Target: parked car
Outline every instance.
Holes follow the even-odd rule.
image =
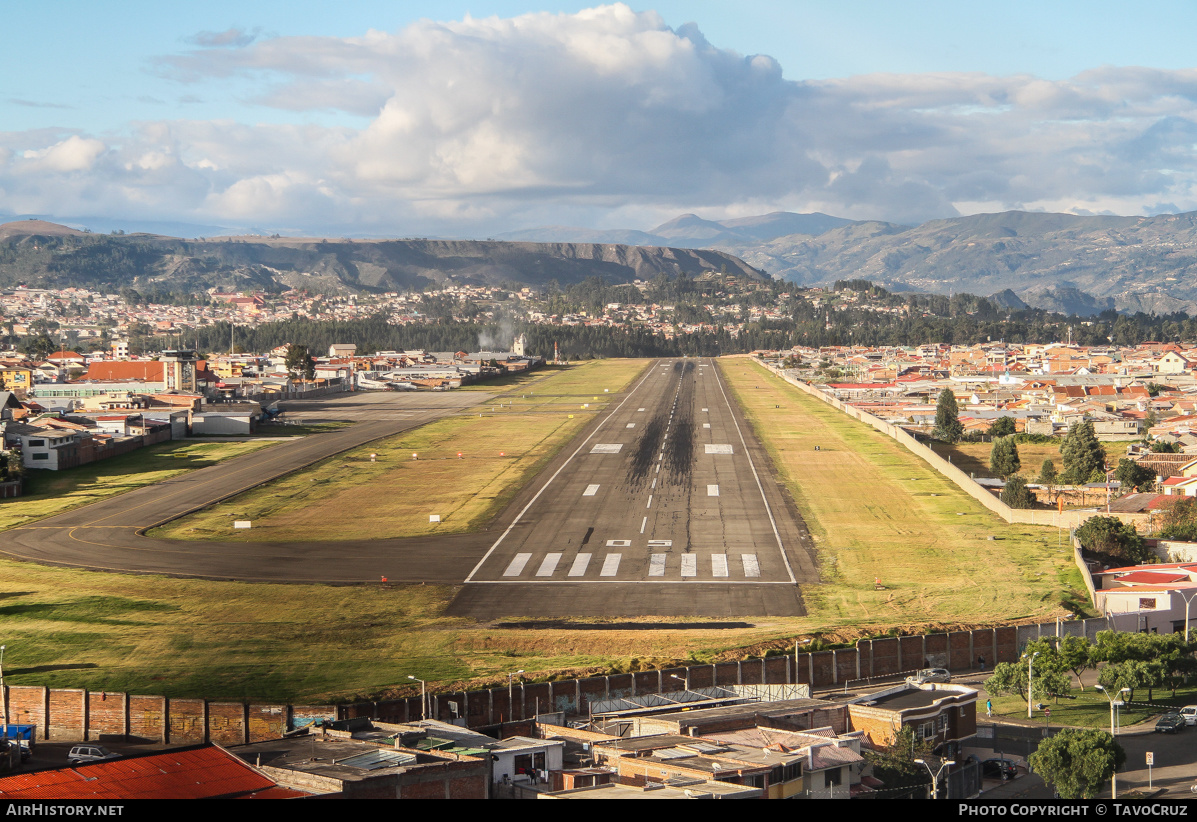
[[[936,682],[949,683],[951,680],[951,674],[946,668],[927,668],[918,671],[915,676],[907,677],[907,682],[918,684],[929,682]]]
[[[112,752],[103,746],[91,744],[81,744],[73,747],[69,753],[68,760],[71,765],[76,765],[121,758],[120,754]]]
[[[1182,730],[1186,727],[1186,720],[1179,712],[1170,712],[1161,717],[1157,722],[1155,728],[1155,732],[1172,733],[1176,733]]]
[[[1197,705],[1189,705],[1184,707],[1180,710],[1180,714],[1185,718],[1186,724],[1190,726],[1197,725]]]
[[[1014,779],[1017,775],[1017,767],[1013,761],[1005,758],[991,758],[981,762],[981,768],[982,776],[1009,780]]]

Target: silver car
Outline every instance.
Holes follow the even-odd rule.
[[[103,746],[92,744],[81,744],[73,747],[70,752],[68,758],[70,765],[77,765],[120,758],[121,754],[112,752]]]

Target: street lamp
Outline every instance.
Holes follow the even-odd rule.
[[[938,770],[933,773],[930,766],[924,759],[915,759],[914,762],[924,766],[933,779],[932,790],[932,799],[938,799],[938,784],[939,776],[945,768],[956,764],[955,760],[950,760],[942,761]]]
[[[1186,603],[1186,608],[1185,612],[1186,616],[1185,621],[1185,636],[1184,640],[1187,646],[1189,640],[1189,615],[1190,605],[1193,599],[1197,597],[1197,591],[1194,591],[1190,596],[1186,597],[1183,592],[1178,591]]]
[[[1106,695],[1110,703],[1110,731],[1112,736],[1116,736],[1115,719],[1115,707],[1125,704],[1122,699],[1111,695],[1102,685],[1098,684],[1093,687]],[[1117,799],[1116,773],[1112,773],[1111,778],[1111,782],[1112,798]],[[1121,695],[1128,692],[1130,688],[1123,688],[1118,691],[1116,696],[1121,697]]]
[[[411,675],[408,675],[408,679],[420,682],[421,686],[422,710],[421,709],[422,716],[422,720],[427,720],[427,710],[426,689],[426,685],[425,681]]]
[[[6,645],[0,645],[0,701],[3,705],[3,740],[7,740],[8,713],[7,704],[7,696],[4,683],[3,668],[3,657]]]
[[[1033,706],[1032,702],[1033,680],[1033,665],[1034,659],[1038,656],[1040,652],[1036,652],[1028,659],[1028,694],[1027,701],[1028,719],[1033,719]]]
[[[512,720],[514,720],[513,691],[513,676],[525,673],[523,669],[508,674],[509,682],[509,699],[508,706]]]

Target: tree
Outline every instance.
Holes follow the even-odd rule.
[[[1150,561],[1152,557],[1144,539],[1138,535],[1133,526],[1122,522],[1116,517],[1097,516],[1087,519],[1076,531],[1076,537],[1084,547],[1096,553],[1104,554],[1116,559],[1134,562],[1143,562]]]
[[[1162,518],[1161,527],[1157,534],[1159,538],[1172,540],[1197,541],[1197,498],[1184,497],[1179,499],[1165,511]]]
[[[1042,465],[1041,470],[1037,479],[1038,483],[1047,486],[1050,491],[1058,480],[1056,469],[1054,463],[1051,459],[1046,459]]]
[[[1082,692],[1084,687],[1081,675],[1087,669],[1097,667],[1093,655],[1093,647],[1087,638],[1069,635],[1064,637],[1060,642],[1057,649],[1062,663],[1080,682]]]
[[[1036,496],[1027,486],[1026,480],[1017,475],[1008,478],[1000,496],[1001,501],[1012,508],[1021,509],[1033,508],[1036,503]]]
[[[1114,476],[1121,484],[1121,488],[1124,493],[1133,488],[1142,491],[1149,491],[1153,489],[1155,480],[1155,472],[1130,459],[1122,458],[1119,462]]]
[[[306,346],[296,345],[290,345],[287,350],[285,361],[285,365],[292,379],[302,378],[309,381],[315,378],[315,363]]]
[[[1027,758],[1037,774],[1054,787],[1062,799],[1093,799],[1127,759],[1125,751],[1108,732],[1092,729],[1065,728],[1055,735],[1040,742],[1038,749]]]
[[[1027,696],[1027,666],[1022,663],[1013,663],[1004,662],[996,664],[993,674],[985,680],[984,687],[985,691],[992,695],[1017,695],[1025,700]]]
[[[937,404],[935,427],[932,435],[937,439],[954,444],[960,440],[963,435],[963,426],[959,419],[959,411],[955,396],[950,388],[944,388],[940,393]]]
[[[1016,433],[1016,427],[1014,417],[1004,416],[995,420],[991,425],[989,431],[990,436],[995,438],[1009,436]]]
[[[1082,484],[1089,481],[1094,472],[1104,471],[1105,453],[1095,435],[1092,422],[1086,420],[1073,424],[1061,446],[1061,455],[1063,460],[1065,481],[1071,484]]]
[[[1021,467],[1018,451],[1013,436],[1006,435],[994,440],[991,450],[989,466],[992,472],[1001,479],[1005,479],[1018,472]]]
[[[1179,442],[1169,442],[1156,439],[1151,444],[1151,451],[1154,453],[1181,453],[1181,446]]]

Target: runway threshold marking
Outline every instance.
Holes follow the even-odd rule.
[[[517,553],[505,570],[503,576],[508,577],[519,576],[528,562],[532,558],[532,553]]]
[[[575,558],[568,572],[567,576],[572,577],[577,577],[584,576],[592,556],[590,553],[579,553]]]
[[[650,555],[650,561],[648,573],[648,577],[664,577],[666,566],[666,559],[667,555],[662,553],[655,553]]]
[[[622,555],[613,553],[606,556],[604,560],[602,568],[600,572],[600,577],[612,577],[617,574]]]
[[[726,554],[713,554],[711,558],[712,568],[712,575],[715,577],[728,577],[728,566]]]
[[[591,484],[584,490],[582,496],[595,496],[600,486],[599,484]]]
[[[562,557],[562,553],[550,553],[545,556],[536,572],[536,577],[551,577],[555,572],[558,563]]]
[[[756,554],[745,554],[741,555],[745,578],[760,578],[760,570],[758,560]]]
[[[697,573],[697,557],[693,554],[683,554],[681,557],[681,577],[695,577]]]

